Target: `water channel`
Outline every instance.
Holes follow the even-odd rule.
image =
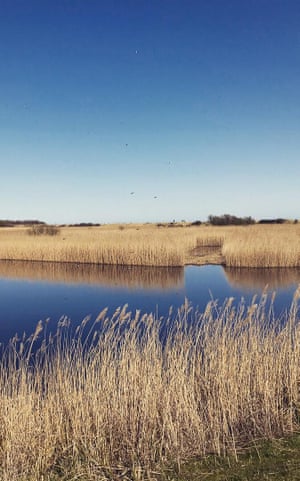
[[[163,268],[103,266],[76,264],[66,264],[13,261],[0,261],[0,344],[4,344],[17,333],[21,336],[25,331],[28,335],[33,332],[38,321],[49,319],[54,327],[62,316],[67,316],[74,325],[78,325],[86,316],[96,317],[103,308],[108,307],[111,314],[120,306],[128,303],[128,310],[134,312],[138,309],[143,313],[153,312],[158,316],[166,316],[171,305],[175,310],[182,305],[186,298],[202,311],[211,299],[217,300],[220,306],[228,297],[234,297],[237,303],[243,298],[249,303],[255,294],[260,296],[267,284],[269,292],[276,291],[275,306],[276,315],[281,315],[290,305],[294,293],[300,281],[300,269],[231,269],[216,265],[198,266],[187,266],[183,268]]]

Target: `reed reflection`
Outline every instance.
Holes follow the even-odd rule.
[[[300,268],[234,268],[224,267],[225,274],[228,281],[232,286],[240,288],[255,289],[263,289],[266,287],[269,289],[286,288],[294,284],[300,284]]]
[[[181,267],[154,267],[132,266],[120,266],[66,263],[39,262],[17,261],[0,261],[0,277],[9,278],[45,281],[50,282],[76,283],[81,283],[132,288],[161,289],[170,289],[182,287],[184,284],[184,269]]]

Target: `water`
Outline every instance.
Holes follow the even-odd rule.
[[[242,296],[249,303],[255,294],[260,295],[267,284],[270,291],[276,290],[275,309],[278,316],[289,307],[297,286],[300,282],[300,269],[230,269],[219,266],[188,266],[184,268],[164,268],[97,266],[92,265],[18,262],[0,261],[0,342],[4,344],[17,333],[21,336],[25,331],[28,335],[33,332],[38,321],[50,319],[50,325],[55,326],[63,315],[71,319],[73,325],[77,325],[88,315],[95,318],[103,308],[108,307],[111,314],[118,307],[127,304],[130,311],[140,310],[144,313],[152,312],[159,316],[167,315],[171,305],[176,309],[183,304],[186,298],[194,305],[203,310],[209,300],[214,299],[221,305],[227,297],[233,297],[239,302]]]

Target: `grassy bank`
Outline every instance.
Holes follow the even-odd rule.
[[[272,320],[272,310],[266,310],[266,296],[258,302],[234,308],[230,298],[220,309],[212,301],[202,314],[187,304],[167,319],[158,321],[151,315],[130,314],[125,308],[117,310],[112,318],[107,318],[105,310],[99,315],[89,341],[85,338],[92,325],[85,319],[75,336],[69,336],[68,321],[62,320],[55,335],[45,338],[40,349],[33,355],[33,344],[44,337],[42,325],[38,325],[35,334],[27,340],[13,339],[1,357],[0,374],[0,479],[4,481],[29,481],[75,479],[92,480],[159,479],[174,466],[186,468],[193,460],[213,453],[223,458],[230,455],[236,460],[240,451],[256,440],[276,438],[299,430],[300,330],[297,306],[300,294],[299,290],[285,320]]]
[[[1,228],[0,233],[0,260],[7,260],[70,262],[98,264],[156,266],[183,266],[187,264],[224,264],[230,267],[293,267],[300,266],[300,224],[233,226],[217,227],[201,225],[202,226],[160,227],[156,225],[141,225],[86,227],[62,227],[58,235],[49,236],[45,235],[33,236],[28,235],[28,228]]]
[[[299,433],[288,437],[274,440],[262,441],[257,442],[250,446],[241,450],[237,460],[233,456],[219,457],[211,455],[201,459],[195,459],[185,463],[178,468],[178,466],[165,471],[161,477],[156,479],[160,481],[260,481],[299,481],[300,465],[299,455],[300,447],[300,437]]]

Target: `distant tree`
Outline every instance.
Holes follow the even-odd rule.
[[[212,225],[224,226],[227,225],[247,225],[254,224],[255,220],[251,217],[238,217],[233,215],[227,214],[226,214],[219,216],[209,215],[208,218],[208,222]]]

